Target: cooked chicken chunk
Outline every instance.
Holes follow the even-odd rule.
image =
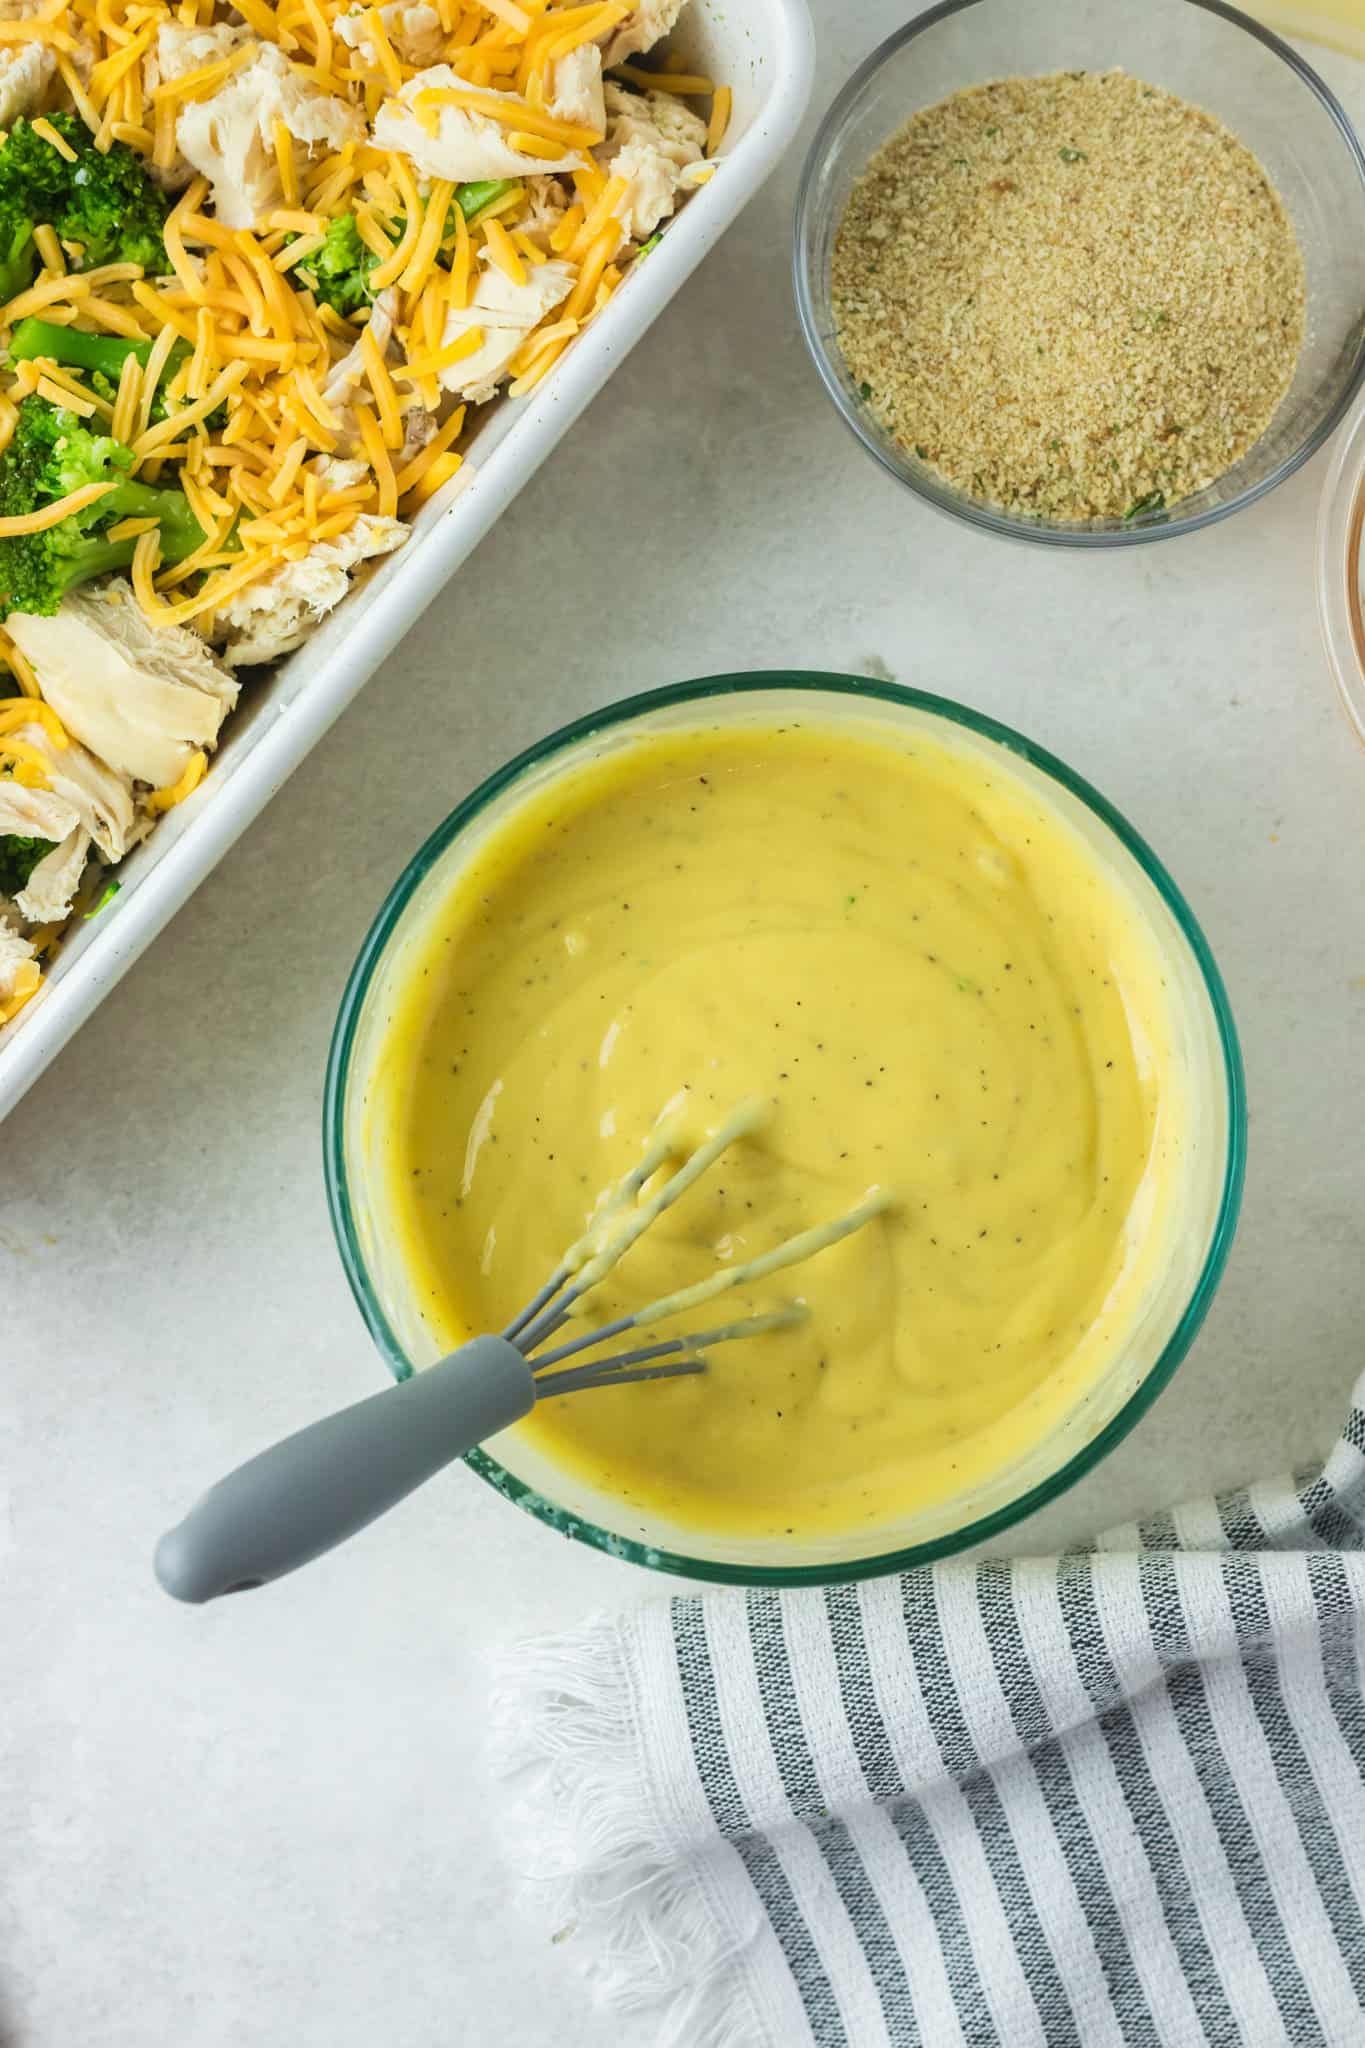
[[[58,842],[80,821],[74,807],[50,789],[30,787],[6,777],[0,779],[0,837],[12,835]]]
[[[367,460],[333,455],[321,455],[314,458],[310,465],[318,477],[323,491],[344,491],[366,481],[370,474]]]
[[[678,99],[659,91],[637,96],[608,81],[605,90],[608,125],[606,142],[593,153],[604,170],[627,179],[628,191],[620,213],[627,238],[643,242],[675,209],[678,191],[690,166],[702,162],[706,125]]]
[[[49,842],[50,850],[34,867],[25,886],[14,899],[17,908],[26,921],[42,923],[66,916],[87,857],[91,838],[74,806],[49,789],[33,789],[4,778],[0,783],[0,836],[12,834]]]
[[[145,65],[148,86],[153,89],[160,83],[176,79],[227,57],[251,39],[248,29],[226,23],[215,26],[188,26],[172,21],[159,27],[154,55],[147,59]]]
[[[61,921],[68,915],[87,863],[90,844],[89,834],[81,826],[76,826],[32,870],[25,886],[14,899],[16,908],[25,919],[35,924]]]
[[[529,332],[570,293],[575,274],[567,263],[551,261],[530,270],[525,283],[519,286],[490,262],[483,269],[468,308],[448,310],[442,345],[448,345],[473,328],[481,330],[485,338],[478,350],[439,373],[443,387],[474,403],[490,399]]]
[[[585,43],[557,60],[550,75],[550,93],[547,101],[548,111],[558,119],[605,133],[606,124],[601,55],[595,44]]]
[[[552,160],[517,151],[508,139],[511,130],[473,110],[449,104],[437,106],[437,131],[429,133],[412,106],[421,93],[438,89],[493,90],[473,87],[446,64],[439,64],[420,72],[404,84],[399,94],[382,105],[372,129],[376,148],[402,151],[426,177],[448,179],[460,183],[582,168],[586,160],[581,153],[571,152]],[[521,106],[516,94],[498,92],[493,96]]]
[[[9,780],[0,785],[5,794],[0,816],[28,822],[0,823],[0,831],[13,831],[60,841],[78,826],[87,832],[105,859],[116,862],[149,828],[147,821],[137,816],[130,777],[114,772],[75,741],[60,749],[54,746],[45,728],[36,723],[18,729],[17,736],[44,756],[49,788],[43,791],[28,790]]]
[[[19,116],[38,112],[46,89],[58,70],[54,50],[44,43],[7,43],[0,47],[0,131],[7,130]],[[95,60],[85,23],[74,16],[61,24],[71,42],[70,60],[83,85],[88,83]],[[29,19],[43,12],[45,0],[0,0],[0,21],[17,21]]]
[[[35,111],[56,71],[55,52],[45,44],[7,44],[0,48],[0,129],[8,130],[19,116]]]
[[[177,122],[176,140],[183,157],[212,182],[214,207],[218,223],[234,229],[252,227],[260,216],[283,203],[283,193],[274,146],[274,124],[279,119],[307,153],[316,148],[336,149],[365,140],[366,126],[362,110],[326,93],[303,78],[276,44],[262,44],[251,62],[230,76],[214,96],[187,106]]]
[[[143,70],[146,89],[150,95],[159,85],[229,56],[238,48],[252,40],[249,29],[231,24],[192,27],[171,21],[160,26],[155,45],[144,61]],[[170,163],[165,166],[149,158],[147,167],[152,178],[165,189],[175,191],[189,183],[195,174],[194,169],[177,147]]]
[[[616,65],[635,55],[649,50],[673,28],[686,0],[639,0],[639,3],[611,35],[604,52],[604,62],[608,67]]]
[[[238,684],[218,663],[197,634],[179,627],[158,628],[148,623],[128,584],[113,581],[71,592],[51,618],[13,612],[6,623],[12,637],[36,672],[45,697],[69,731],[114,771],[159,788],[177,782],[197,749],[213,747],[224,717],[237,701]]]
[[[7,1004],[20,992],[21,981],[28,984],[32,979],[33,971],[29,964],[34,960],[34,945],[16,929],[0,906],[0,1006]]]
[[[565,184],[552,177],[530,177],[525,180],[526,209],[518,223],[519,227],[544,241],[561,222],[569,204],[569,196]]]
[[[345,534],[314,546],[299,562],[285,562],[266,579],[231,598],[218,615],[218,630],[225,635],[221,647],[222,659],[234,668],[269,662],[297,647],[348,591],[351,570],[364,560],[390,552],[404,541],[409,529],[398,520],[363,514]]]
[[[329,406],[340,412],[347,410],[366,377],[362,345],[358,342],[331,367],[323,386],[323,396]],[[398,292],[391,288],[379,292],[370,311],[368,326],[382,354],[388,353],[399,308]]]
[[[392,4],[379,7],[380,20],[391,45],[403,61],[416,67],[429,66],[438,62],[445,44],[445,36],[437,10],[428,4],[404,4],[404,0],[392,0]],[[378,56],[366,34],[365,6],[353,6],[348,12],[335,17],[332,25],[335,33],[370,65],[377,64]]]
[[[323,397],[340,422],[337,438],[338,452],[348,458],[362,445],[353,401],[366,384],[365,356],[358,341],[333,365],[323,385]],[[382,353],[387,357],[391,351],[394,325],[399,303],[397,292],[391,289],[379,293],[372,307],[368,325]]]
[[[102,766],[75,741],[64,748],[54,746],[45,728],[36,723],[21,729],[20,737],[45,757],[50,787],[31,788],[9,779],[0,780],[0,835],[14,834],[49,842],[50,849],[35,866],[13,903],[22,917],[32,923],[58,922],[68,914],[87,862],[92,840],[109,860],[118,859],[137,835],[131,784]]]
[[[439,423],[438,415],[418,405],[411,407],[403,413],[404,440],[394,457],[395,466],[401,469],[432,441],[438,429]]]

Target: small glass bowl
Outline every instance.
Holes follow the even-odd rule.
[[[854,74],[826,115],[805,162],[797,203],[794,255],[796,297],[804,336],[829,396],[864,448],[899,482],[940,510],[986,532],[1064,547],[1111,547],[1156,540],[1199,529],[1263,497],[1311,456],[1343,417],[1365,378],[1365,155],[1330,88],[1284,41],[1218,0],[1048,0],[1046,5],[1020,6],[1017,0],[944,0],[885,41]],[[1307,333],[1293,383],[1265,435],[1221,478],[1167,510],[1078,524],[1016,515],[957,490],[897,443],[862,402],[838,344],[830,285],[832,247],[851,190],[875,152],[918,110],[971,86],[1009,77],[1118,66],[1211,112],[1259,158],[1286,204],[1301,244],[1307,279]]]
[[[1355,416],[1337,445],[1322,494],[1317,533],[1317,582],[1319,617],[1328,656],[1346,711],[1359,738],[1365,743],[1365,612],[1363,583],[1362,530],[1365,526],[1365,406]]]
[[[1150,849],[1102,797],[1065,765],[1009,728],[959,704],[891,684],[822,673],[763,672],[702,679],[628,699],[558,730],[498,771],[451,813],[401,874],[365,940],[345,991],[331,1046],[324,1106],[325,1173],[334,1232],[351,1288],[373,1338],[396,1379],[435,1362],[445,1347],[428,1323],[388,1212],[394,1127],[384,1053],[394,1001],[421,952],[431,916],[446,899],[461,868],[527,797],[585,761],[651,734],[736,722],[820,721],[903,738],[919,731],[965,750],[1032,790],[1080,836],[1136,902],[1162,948],[1171,988],[1180,992],[1178,1049],[1187,1071],[1191,1108],[1189,1214],[1148,1308],[1113,1365],[1047,1438],[975,1491],[878,1529],[825,1538],[749,1541],[673,1527],[597,1492],[509,1431],[469,1455],[469,1465],[498,1491],[561,1533],[648,1568],[719,1582],[779,1585],[820,1584],[895,1571],[976,1544],[1060,1495],[1125,1436],[1171,1378],[1204,1318],[1225,1265],[1239,1210],[1245,1155],[1244,1083],[1236,1033],[1221,980],[1189,907]]]

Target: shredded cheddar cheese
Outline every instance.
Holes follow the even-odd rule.
[[[732,90],[728,85],[716,88],[707,129],[705,151],[708,158],[715,155],[727,131],[732,110]]]
[[[78,160],[78,154],[47,119],[40,117],[33,122],[33,132],[51,145],[66,161],[73,162]]]
[[[642,89],[663,91],[672,94],[689,97],[698,96],[705,97],[715,95],[717,88],[713,80],[703,76],[649,71],[628,62],[616,65],[614,75]]]
[[[28,317],[135,345],[100,378],[54,354],[0,366],[0,460],[29,398],[58,407],[131,451],[131,482],[180,489],[203,538],[177,561],[164,559],[161,524],[150,514],[114,519],[98,510],[116,484],[91,482],[32,512],[0,519],[0,546],[81,516],[88,532],[131,551],[128,584],[149,629],[190,628],[216,643],[231,627],[234,599],[293,568],[358,526],[430,518],[432,503],[473,473],[460,446],[471,411],[460,395],[461,367],[510,335],[498,384],[516,398],[535,390],[620,286],[638,203],[630,176],[613,170],[611,137],[558,108],[556,68],[576,52],[606,46],[642,0],[432,0],[439,32],[419,48],[405,12],[370,0],[129,0],[40,0],[34,14],[0,22],[0,50],[35,44],[51,53],[57,73],[29,113],[34,134],[66,163],[80,158],[52,114],[73,112],[101,151],[131,149],[168,191],[163,261],[88,265],[85,251],[43,222],[34,227],[32,281],[0,309],[0,331]],[[0,619],[0,775],[40,789],[68,735]],[[525,174],[490,183],[474,169],[473,226],[460,205],[460,176],[434,178],[372,134],[382,110],[399,105],[430,136],[498,134],[522,159]],[[695,153],[713,159],[731,122],[731,94],[671,59],[662,72],[627,63],[612,74],[632,86],[712,101]],[[172,785],[133,788],[134,813],[152,819],[183,802],[208,772],[210,748],[199,747]],[[230,176],[234,118],[211,121],[219,94],[265,108],[252,159]],[[568,266],[567,288],[549,310],[518,319],[519,300],[551,260]],[[197,122],[229,162],[222,184],[184,166],[182,142]],[[214,30],[228,23],[241,34],[231,49],[210,40],[178,75],[165,31]],[[41,985],[37,959],[11,975],[0,1023],[8,1022]],[[682,172],[664,159],[673,202],[711,173],[709,160]],[[28,934],[45,959],[60,941],[61,923]],[[424,88],[420,72],[447,63],[458,84]],[[352,266],[356,282],[337,287],[337,264]],[[356,269],[351,226],[369,261]],[[446,341],[452,313],[470,323]],[[230,184],[239,212],[217,204]]]
[[[12,990],[8,998],[0,1004],[0,1025],[9,1024],[37,993],[41,983],[41,968],[36,960],[30,959],[21,962],[14,972]]]
[[[89,507],[118,487],[113,482],[85,484],[60,499],[26,514],[0,518],[0,538],[41,532],[60,524],[64,519]]]
[[[52,745],[59,751],[65,750],[70,744],[69,736],[57,713],[43,701],[35,702],[28,693],[17,698],[0,700],[0,732],[12,732],[16,729],[36,723],[41,725]]]
[[[524,262],[500,220],[490,218],[482,225],[485,244],[494,263],[513,284],[520,286],[526,284],[527,274]]]
[[[150,792],[144,800],[145,808],[153,814],[160,814],[182,803],[202,781],[208,765],[206,753],[201,749],[194,752],[178,780],[172,785]]]

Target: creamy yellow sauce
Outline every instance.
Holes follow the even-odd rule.
[[[395,1128],[389,1196],[403,1254],[429,1322],[445,1344],[506,1322],[546,1279],[607,1186],[636,1163],[662,1109],[671,1104],[681,1148],[697,1142],[748,1096],[770,1100],[772,1114],[654,1226],[601,1288],[600,1315],[621,1313],[853,1206],[873,1184],[894,1190],[895,1208],[800,1269],[698,1314],[701,1326],[799,1296],[810,1305],[806,1323],[715,1351],[704,1377],[559,1398],[520,1425],[543,1453],[615,1499],[676,1524],[758,1537],[804,1536],[891,1523],[987,1481],[1037,1443],[1112,1363],[1136,1324],[1159,1266],[1184,1141],[1162,960],[1146,920],[1069,824],[991,758],[892,730],[730,724],[647,739],[575,769],[534,794],[487,839],[432,917],[394,1008],[381,1056]]]

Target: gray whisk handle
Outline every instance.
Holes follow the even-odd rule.
[[[264,1584],[299,1568],[352,1536],[469,1449],[529,1412],[535,1400],[533,1376],[522,1354],[499,1336],[479,1336],[435,1366],[298,1431],[241,1466],[210,1489],[179,1524],[159,1539],[154,1568],[162,1589],[181,1601],[197,1603]]]

